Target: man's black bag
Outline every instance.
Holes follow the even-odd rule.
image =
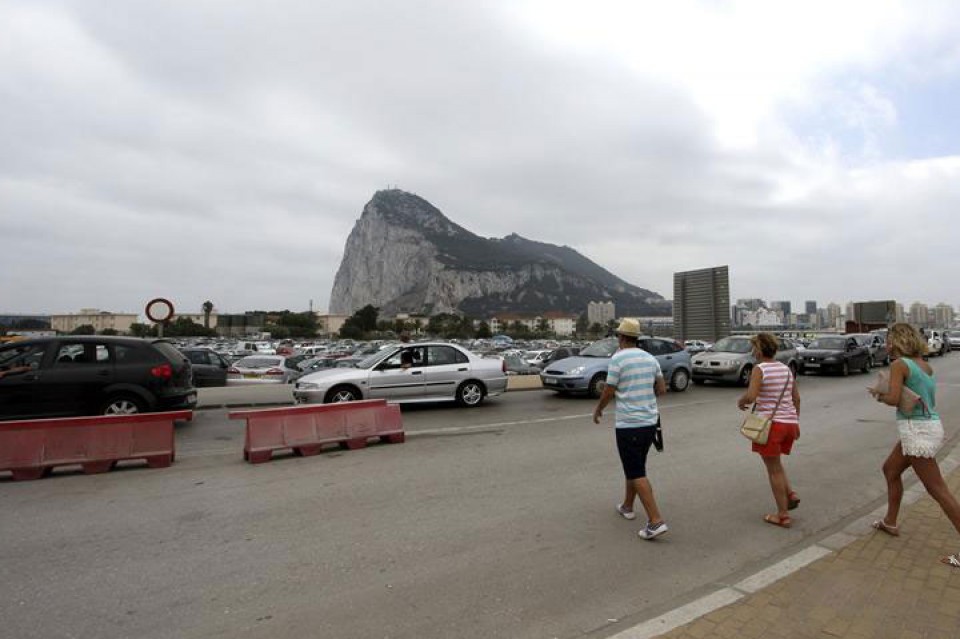
[[[660,419],[658,416],[658,421],[656,425],[656,429],[654,437],[653,444],[655,448],[658,452],[662,452],[664,450],[664,446],[661,425]]]

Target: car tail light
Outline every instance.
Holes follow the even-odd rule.
[[[229,374],[236,375],[240,375],[240,373],[238,369],[232,366],[227,369],[227,373]]]
[[[171,364],[164,364],[151,368],[150,372],[152,376],[163,379],[171,379],[173,376],[173,370]]]
[[[506,373],[507,371],[507,363],[505,359],[501,359],[501,364],[502,372]]]
[[[272,368],[268,370],[267,370],[265,374],[266,375],[270,376],[283,375],[284,373],[282,369],[276,368]]]

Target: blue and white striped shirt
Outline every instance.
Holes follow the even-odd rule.
[[[620,349],[611,359],[608,369],[606,383],[616,387],[616,413],[615,424],[616,428],[628,428],[652,426],[656,425],[659,416],[656,396],[654,389],[657,377],[662,376],[660,365],[654,356],[639,348]]]

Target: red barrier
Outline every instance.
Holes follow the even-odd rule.
[[[54,467],[80,464],[87,475],[111,470],[121,460],[144,459],[151,468],[169,467],[175,458],[173,421],[192,419],[192,411],[175,411],[171,412],[13,421],[0,422],[0,471],[11,471],[14,480],[38,479],[49,474]]]
[[[297,456],[308,456],[320,453],[324,445],[334,443],[349,449],[363,448],[371,437],[391,443],[402,443],[405,438],[399,407],[382,399],[328,404],[315,404],[256,410],[231,411],[228,415],[230,419],[246,419],[244,459],[251,463],[262,463],[270,460],[274,450],[292,449]]]

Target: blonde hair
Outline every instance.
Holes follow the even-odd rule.
[[[769,333],[759,333],[750,338],[751,345],[761,352],[764,357],[773,358],[778,350],[779,343],[776,337]]]
[[[915,328],[908,324],[904,323],[897,323],[889,328],[888,332],[887,339],[891,347],[891,354],[896,356],[911,357],[922,357],[928,353],[928,346],[926,341]]]

